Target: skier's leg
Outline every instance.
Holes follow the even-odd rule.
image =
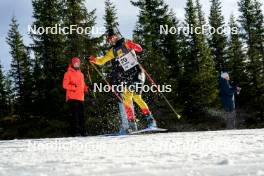
[[[133,99],[140,108],[148,123],[148,127],[150,128],[153,127],[157,127],[156,122],[156,121],[153,116],[149,109],[149,108],[145,101],[143,100],[141,95],[139,94],[135,94],[133,97]]]
[[[131,104],[131,105],[134,116],[134,120],[129,122],[129,126],[131,130],[132,128],[132,131],[138,131],[137,121],[135,113],[134,105],[133,100]]]
[[[133,94],[134,93],[127,90],[123,93],[124,105],[128,121],[129,129],[129,130],[133,131],[137,131],[137,127],[136,120],[134,112],[133,99],[132,100]]]
[[[125,109],[127,116],[128,120],[135,120],[135,117],[134,112],[132,108],[133,108],[132,106],[133,100],[132,102],[133,92],[125,91],[123,94],[123,100],[125,108]]]

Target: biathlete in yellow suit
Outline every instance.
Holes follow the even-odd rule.
[[[110,61],[112,62],[113,70],[111,74],[112,79],[114,85],[119,85],[123,83],[127,86],[139,84],[143,85],[145,81],[145,74],[138,64],[131,67],[126,70],[124,68],[121,64],[119,59],[126,55],[132,53],[136,58],[135,52],[142,52],[142,47],[138,44],[134,43],[133,41],[122,38],[113,30],[109,30],[107,36],[107,41],[111,44],[112,48],[107,52],[105,56],[101,57],[91,56],[89,57],[89,61],[93,64],[102,65]],[[148,123],[148,128],[152,128],[157,127],[156,122],[148,106],[144,100],[143,100],[141,95],[142,91],[141,89],[131,91],[131,90],[125,89],[125,91],[121,93],[127,116],[129,122],[135,121],[135,117],[132,105],[133,105],[133,101],[139,106],[144,116]]]

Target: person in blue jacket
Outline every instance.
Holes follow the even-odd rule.
[[[235,93],[239,93],[241,89],[242,88],[236,87],[234,87],[230,85],[230,78],[228,73],[227,72],[223,72],[221,75],[220,80],[220,95],[223,108],[226,113],[227,123],[227,128],[230,129],[235,128],[235,115],[236,117],[235,108]]]

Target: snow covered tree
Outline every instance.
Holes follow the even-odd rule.
[[[209,39],[210,48],[211,48],[213,55],[214,53],[214,58],[216,70],[220,73],[222,72],[220,71],[227,71],[226,68],[225,64],[226,56],[226,36],[224,33],[225,24],[223,14],[222,16],[221,3],[219,0],[211,0],[211,6],[209,20],[210,26],[214,29],[222,29],[218,32],[216,32],[211,35]]]
[[[29,57],[27,53],[26,48],[23,42],[23,40],[18,28],[19,26],[17,23],[16,19],[13,17],[10,25],[10,29],[8,33],[7,39],[7,43],[9,44],[11,50],[10,53],[12,57],[10,75],[12,79],[13,89],[13,91],[15,95],[15,108],[17,114],[22,115],[22,116],[26,114],[30,111],[31,101],[31,89],[32,85],[31,82],[30,61]]]

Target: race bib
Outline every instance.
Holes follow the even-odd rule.
[[[126,71],[136,66],[137,64],[138,66],[138,62],[136,56],[131,52],[129,52],[129,53],[119,58],[118,60],[120,64],[124,70],[125,71]]]

